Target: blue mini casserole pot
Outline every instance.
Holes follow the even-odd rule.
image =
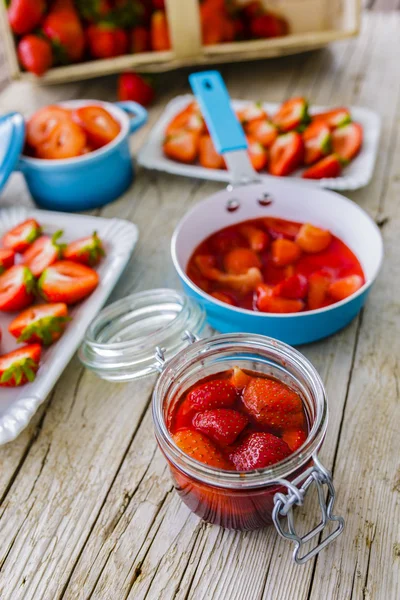
[[[51,160],[32,158],[21,154],[15,168],[24,175],[28,188],[36,204],[43,209],[73,212],[88,210],[108,204],[123,194],[133,181],[134,173],[129,147],[129,136],[147,122],[147,111],[140,105],[132,101],[111,103],[94,100],[75,100],[60,103],[58,105],[69,108],[76,108],[88,105],[100,105],[112,115],[121,125],[121,131],[112,142],[99,149],[79,157],[60,160]],[[15,123],[16,115],[10,115]]]

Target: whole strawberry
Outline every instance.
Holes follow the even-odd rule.
[[[173,439],[175,443],[181,450],[192,458],[209,466],[231,471],[232,465],[224,456],[221,451],[217,449],[214,445],[206,436],[199,432],[188,429],[183,429],[174,434]]]
[[[209,409],[230,407],[234,404],[236,397],[236,389],[228,380],[216,379],[202,384],[194,388],[189,393],[185,402],[193,409],[199,411]]]
[[[284,459],[292,453],[289,446],[281,439],[271,434],[262,432],[258,432],[250,435],[229,457],[232,461],[237,471],[247,471],[264,468],[272,465]]]
[[[246,387],[243,394],[243,402],[248,411],[256,420],[260,424],[276,428],[295,427],[301,427],[304,422],[303,406],[300,396],[293,390],[283,383],[272,379],[262,378],[257,377],[252,379]]]
[[[235,410],[220,408],[221,409],[208,410],[195,415],[192,422],[194,427],[216,442],[224,446],[232,444],[247,425],[248,419],[245,415]]]

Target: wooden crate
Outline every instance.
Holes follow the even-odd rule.
[[[47,84],[58,83],[91,78],[133,69],[143,72],[162,72],[185,66],[211,65],[215,63],[234,62],[294,54],[322,47],[334,41],[357,35],[359,31],[361,15],[361,0],[266,0],[267,8],[285,17],[289,21],[291,34],[283,37],[227,43],[202,47],[198,4],[198,0],[166,0],[168,18],[173,50],[164,52],[151,52],[127,55],[111,59],[93,60],[71,65],[52,68],[40,79],[21,70],[18,63],[13,36],[8,25],[6,9],[3,2],[0,3],[0,28],[1,38],[4,42],[7,60],[11,77]]]

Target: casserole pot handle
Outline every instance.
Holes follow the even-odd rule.
[[[274,524],[280,536],[295,543],[293,558],[297,564],[303,564],[315,556],[341,534],[344,528],[344,518],[333,514],[333,510],[336,494],[331,474],[320,462],[315,454],[313,457],[314,465],[292,482],[283,479],[277,480],[273,483],[286,487],[288,494],[278,493],[274,495],[274,507],[272,515]],[[318,495],[319,504],[321,511],[321,521],[315,528],[302,536],[296,532],[294,522],[293,509],[295,505],[303,505],[305,494],[314,482]],[[319,538],[320,534],[330,522],[336,522],[336,527],[328,536],[318,542],[312,549],[300,556],[301,551],[307,543],[315,537]],[[287,522],[287,528],[282,524],[285,518]],[[327,496],[325,496],[325,484],[327,488]]]
[[[133,115],[130,119],[129,133],[131,134],[137,130],[141,127],[146,123],[148,118],[148,114],[146,110],[140,104],[133,101],[125,101],[123,102],[117,102],[114,104],[120,108],[130,116]]]

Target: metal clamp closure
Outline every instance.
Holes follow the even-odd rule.
[[[156,362],[155,366],[157,370],[161,373],[165,366],[167,361],[165,355],[166,349],[157,345],[155,353],[155,360]],[[188,341],[189,345],[194,343],[200,339],[199,337],[194,334],[189,330],[185,330],[182,336],[182,339]]]

